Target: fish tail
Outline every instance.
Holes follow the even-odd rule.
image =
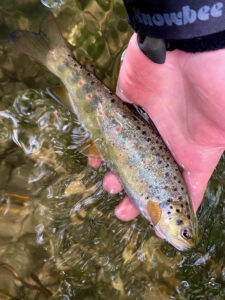
[[[49,13],[43,20],[40,25],[39,33],[30,32],[28,31],[18,30],[11,33],[10,38],[13,45],[22,52],[33,58],[49,68],[50,69],[49,65],[49,61],[56,60],[58,56],[62,54],[67,55],[69,54],[69,51],[65,41],[61,34],[57,24],[52,13]],[[57,49],[61,52],[53,51]]]

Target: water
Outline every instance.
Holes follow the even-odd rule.
[[[11,47],[8,41],[8,36],[11,31],[18,28],[36,30],[41,19],[47,10],[46,6],[51,7],[66,38],[72,46],[75,57],[81,62],[89,61],[93,62],[96,75],[114,91],[120,65],[120,56],[126,47],[131,32],[127,25],[125,12],[121,1],[97,0],[70,0],[58,1],[16,0],[18,1],[0,1],[0,97],[0,260],[0,299],[80,299],[84,300],[117,299],[145,300],[150,299],[223,299],[225,292],[225,267],[224,263],[225,243],[224,175],[225,165],[225,157],[222,158],[211,179],[206,192],[204,201],[198,213],[200,228],[202,239],[198,247],[189,253],[181,253],[165,242],[157,238],[149,227],[147,221],[141,216],[126,224],[114,216],[114,208],[123,197],[123,193],[115,196],[107,194],[101,187],[106,165],[94,170],[87,166],[87,159],[83,151],[90,141],[74,116],[51,100],[45,92],[46,88],[56,86],[59,81],[42,67]]]

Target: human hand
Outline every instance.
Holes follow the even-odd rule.
[[[139,105],[148,113],[174,157],[183,170],[183,174],[195,212],[196,212],[202,200],[207,183],[225,148],[225,125],[224,121],[225,103],[225,49],[208,52],[192,54],[177,50],[167,53],[165,64],[160,65],[154,63],[145,56],[138,47],[136,34],[134,34],[130,41],[120,72],[117,88],[117,94],[122,100]],[[116,207],[115,212],[117,217],[123,220],[129,220],[137,216],[139,211],[126,196],[123,201]],[[110,173],[104,178],[103,186],[107,191],[115,193],[122,191],[122,185],[114,174]]]

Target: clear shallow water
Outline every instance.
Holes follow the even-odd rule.
[[[126,224],[116,219],[113,210],[124,194],[113,196],[103,191],[101,184],[106,169],[104,165],[97,170],[87,167],[87,158],[80,151],[89,143],[88,136],[80,126],[75,117],[52,101],[45,93],[45,88],[57,85],[58,80],[40,66],[12,48],[8,41],[8,36],[11,31],[18,28],[37,30],[39,22],[47,10],[43,3],[54,6],[53,1],[20,0],[16,1],[1,1],[0,6],[0,97],[0,292],[0,299],[122,299],[223,299],[225,292],[225,267],[224,263],[225,243],[224,175],[225,161],[223,157],[213,175],[205,195],[205,199],[198,213],[202,238],[198,247],[189,253],[181,253],[156,237],[142,216]],[[130,33],[121,1],[111,1],[65,0],[53,9],[64,35],[72,46],[75,55],[80,62],[93,61],[96,74],[111,88],[115,89],[120,63],[120,57],[129,39]]]

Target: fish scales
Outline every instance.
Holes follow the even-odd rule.
[[[145,211],[146,203],[149,199],[159,202],[170,200],[168,202],[179,201],[188,196],[179,168],[156,130],[148,126],[131,112],[129,108],[116,96],[89,72],[81,67],[69,56],[63,57],[59,65],[58,69],[62,70],[62,63],[66,66],[60,73],[59,76],[67,88],[72,99],[76,106],[76,113],[83,125],[89,132],[96,145],[108,163],[111,169],[118,174],[122,182],[127,193],[135,204],[142,212],[151,223],[151,220]],[[140,194],[142,197],[138,200],[142,203],[136,203],[135,199],[140,198]]]
[[[185,184],[178,166],[171,154],[156,130],[138,117],[116,96],[91,73],[78,64],[71,56],[59,32],[53,17],[50,13],[42,22],[40,32],[44,32],[48,39],[41,42],[37,34],[21,31],[16,31],[12,36],[13,43],[22,51],[43,63],[52,72],[61,79],[67,89],[70,99],[70,109],[75,112],[81,123],[85,127],[109,166],[119,177],[127,194],[143,215],[162,236],[179,250],[186,250],[192,247],[196,243],[197,235],[197,223]],[[53,31],[53,37],[50,36]]]

